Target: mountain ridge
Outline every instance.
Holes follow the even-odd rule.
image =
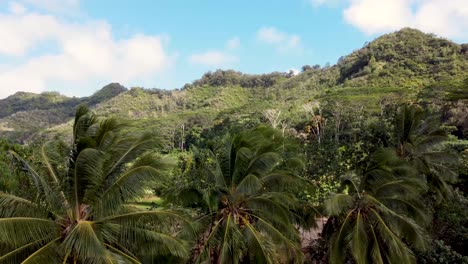
[[[27,140],[38,131],[48,133],[70,119],[76,106],[81,103],[87,104],[101,115],[108,116],[117,116],[136,121],[141,128],[169,130],[163,133],[173,133],[175,123],[203,123],[200,127],[213,127],[236,118],[238,123],[250,118],[258,120],[266,109],[275,108],[294,116],[302,112],[302,105],[312,100],[320,100],[324,102],[332,98],[348,99],[349,103],[364,104],[377,109],[376,103],[383,98],[391,100],[404,100],[413,98],[425,87],[434,83],[468,78],[468,44],[459,44],[413,29],[405,28],[399,31],[380,36],[362,47],[343,57],[334,66],[304,65],[299,75],[277,72],[257,75],[246,74],[232,70],[220,70],[206,73],[199,79],[179,89],[169,90],[134,88],[128,89],[116,83],[109,84],[89,97],[67,99],[57,93],[43,93],[41,97],[26,93],[18,93],[0,101],[0,106],[9,106],[5,108],[0,107],[0,136],[19,137],[21,141]],[[55,117],[50,120],[42,118],[50,113]],[[38,107],[34,104],[46,99],[46,103]],[[26,97],[26,103],[21,103],[21,96]],[[18,101],[25,109],[16,108]],[[154,125],[159,122],[167,125]]]

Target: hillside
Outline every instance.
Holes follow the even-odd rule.
[[[343,82],[347,85],[368,85],[372,86],[381,85],[397,85],[410,88],[428,84],[437,81],[449,79],[466,77],[466,72],[468,69],[468,44],[459,45],[446,39],[438,38],[430,34],[424,34],[417,30],[406,28],[397,32],[382,36],[367,44],[361,49],[341,59],[338,63],[340,74],[339,81]]]
[[[126,88],[115,82],[104,87],[89,97],[78,98],[74,97],[68,97],[55,92],[47,92],[38,94],[19,92],[4,99],[0,100],[0,137],[8,137],[18,141],[25,141],[35,132],[66,122],[74,115],[75,109],[78,105],[83,104],[92,107],[99,103],[110,99],[125,91]]]
[[[54,93],[46,93],[38,95],[23,93],[16,94],[0,101],[0,136],[6,136],[21,141],[29,138],[38,131],[43,135],[56,134],[70,128],[65,124],[73,114],[75,107],[82,103],[89,105],[101,116],[118,116],[131,120],[136,127],[150,130],[165,135],[167,149],[182,147],[199,138],[201,134],[235,127],[244,128],[267,121],[264,112],[270,108],[280,113],[281,125],[301,131],[308,114],[303,106],[312,101],[320,102],[330,116],[335,109],[363,109],[369,112],[381,111],[383,105],[391,102],[421,99],[423,89],[439,84],[439,90],[450,89],[453,82],[461,82],[468,77],[468,44],[462,45],[412,29],[406,28],[394,33],[381,36],[363,47],[340,59],[336,65],[323,67],[304,65],[301,73],[295,76],[289,73],[274,73],[259,75],[250,75],[230,70],[205,73],[202,78],[177,90],[165,90],[134,88],[127,90],[117,84],[108,85],[92,96],[85,98],[70,98]],[[460,86],[462,91],[466,86]]]

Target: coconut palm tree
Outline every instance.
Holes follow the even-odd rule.
[[[457,175],[452,168],[456,162],[456,158],[445,149],[442,143],[447,140],[447,136],[444,130],[441,129],[439,120],[434,116],[430,116],[417,104],[406,105],[399,107],[395,120],[395,124],[394,141],[397,154],[402,158],[410,162],[417,170],[419,174],[427,183],[429,187],[429,191],[435,195],[440,200],[452,193],[447,183],[456,181]]]
[[[346,188],[343,193],[335,194],[325,202],[326,213],[330,216],[329,222],[332,226],[329,256],[331,263],[343,263],[348,253],[358,264],[365,263],[415,263],[415,259],[409,246],[420,249],[425,247],[425,236],[422,227],[429,221],[422,206],[416,201],[423,185],[411,175],[411,168],[406,165],[395,154],[392,150],[387,149],[375,152],[369,163],[358,172],[343,176],[343,182]]]
[[[234,137],[229,137],[219,151],[201,150],[195,150],[193,169],[191,171],[194,180],[185,185],[170,190],[171,198],[186,205],[191,205],[199,210],[198,222],[203,223],[204,228],[193,250],[192,262],[200,263],[277,263],[281,260],[288,261],[301,262],[302,258],[298,232],[294,224],[296,218],[291,211],[295,209],[296,202],[293,196],[285,190],[301,180],[290,170],[280,169],[286,162],[288,167],[298,164],[296,159],[287,156],[289,144],[284,143],[284,139],[278,131],[271,129],[261,129],[242,134]]]
[[[184,219],[173,212],[165,210],[151,211],[141,211],[127,204],[143,196],[148,187],[161,179],[164,170],[169,164],[167,160],[149,152],[158,144],[150,135],[145,134],[138,137],[126,136],[121,133],[122,124],[113,119],[106,119],[100,122],[86,107],[80,107],[77,111],[73,127],[73,142],[67,162],[56,162],[51,158],[50,144],[45,144],[39,151],[42,157],[39,166],[33,166],[14,153],[11,153],[20,167],[29,177],[31,188],[28,197],[20,197],[5,193],[0,193],[0,250],[3,250],[0,263],[140,263],[140,256],[173,255],[180,257],[187,257],[188,253],[183,242],[174,235],[180,230],[170,223],[183,223]]]

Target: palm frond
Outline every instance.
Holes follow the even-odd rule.
[[[364,224],[363,216],[358,208],[353,231],[349,234],[352,236],[350,240],[350,245],[351,251],[355,259],[358,264],[363,264],[367,263],[368,252],[369,242],[367,237],[367,233]]]
[[[241,180],[237,186],[236,190],[239,194],[250,195],[254,194],[260,190],[263,187],[262,180],[253,174],[249,174]]]
[[[21,264],[35,264],[50,263],[52,264],[57,263],[57,264],[61,263],[60,259],[60,255],[55,251],[56,247],[58,247],[58,242],[61,238],[59,237],[54,239],[46,244],[42,246],[33,253],[29,255],[26,259],[21,262]]]
[[[289,207],[284,205],[282,202],[276,201],[270,197],[265,194],[260,196],[250,198],[245,202],[248,207],[247,211],[251,212],[254,217],[260,216],[259,217],[265,216],[270,222],[277,223],[281,223],[287,225],[291,225],[291,215],[289,211]]]
[[[159,142],[155,140],[154,136],[148,133],[146,133],[138,138],[122,138],[112,146],[112,153],[115,158],[113,164],[106,173],[107,177],[116,171],[120,167],[125,164],[134,160],[141,155],[147,151],[152,149],[158,146]]]
[[[101,263],[104,258],[106,254],[106,250],[101,240],[96,233],[95,228],[95,223],[88,221],[80,221],[71,229],[63,242],[63,246],[65,251],[67,255],[72,255],[77,257],[82,260],[86,260],[87,263]]]
[[[32,217],[47,217],[50,212],[45,208],[41,206],[26,199],[9,194],[4,193],[0,193],[0,218],[23,217],[27,216]]]
[[[182,213],[178,211],[172,210],[155,210],[153,211],[138,211],[121,214],[114,215],[99,219],[95,222],[100,224],[107,223],[115,223],[124,226],[133,226],[137,225],[144,226],[156,226],[164,224],[168,226],[185,225],[185,229],[184,231],[188,232],[193,231],[194,233],[197,229],[196,224],[191,221],[187,216]]]
[[[409,216],[422,226],[426,225],[430,219],[428,216],[426,211],[422,205],[416,201],[409,201],[399,196],[394,196],[390,197],[379,197],[379,200],[393,211],[399,214],[407,215]]]
[[[47,208],[51,211],[55,213],[63,212],[66,208],[67,202],[64,197],[59,194],[56,189],[51,186],[32,166],[16,153],[10,150],[10,153],[21,166],[25,173],[29,178],[34,188],[35,200],[40,201],[45,200]]]
[[[378,238],[374,229],[373,225],[369,225],[372,235],[372,239],[371,258],[372,261],[377,264],[384,264],[383,258],[382,255],[382,249]]]
[[[115,118],[107,118],[99,123],[99,128],[96,132],[95,136],[96,146],[99,150],[104,151],[108,150],[113,148],[119,138],[118,133],[119,135],[119,130],[125,126],[125,124]]]
[[[262,218],[257,215],[250,215],[259,221],[256,224],[256,228],[263,231],[266,236],[270,236],[277,246],[281,246],[280,245],[296,252],[296,254],[301,255],[300,253],[299,238],[299,234],[297,230],[294,226],[287,223],[282,226],[282,228],[278,228],[278,225],[274,226],[269,219],[267,220]],[[290,258],[293,259],[298,256]]]
[[[212,247],[216,247],[217,243],[215,238],[218,233],[221,229],[224,221],[224,217],[214,222],[209,224],[209,227],[205,233],[201,240],[197,246],[193,259],[195,263],[201,263],[205,260],[209,259],[210,257],[210,252]]]
[[[312,187],[310,182],[304,178],[290,171],[276,169],[272,172],[267,174],[262,178],[264,185],[267,189],[279,192],[291,190],[295,188],[300,186],[302,188],[308,187]]]
[[[0,243],[17,247],[22,246],[31,242],[52,237],[59,237],[59,224],[51,220],[39,218],[25,217],[12,217],[10,218],[0,218]]]
[[[50,163],[49,158],[46,152],[45,148],[47,144],[47,142],[41,146],[41,153],[42,159],[46,165],[48,172],[48,173],[52,179],[56,186],[57,185],[60,183],[57,176],[55,170]]]
[[[246,168],[245,173],[245,175],[252,174],[259,176],[263,176],[266,175],[272,171],[275,167],[275,166],[279,165],[281,158],[279,154],[274,152],[267,152],[259,155],[252,159]]]
[[[232,185],[236,185],[241,179],[247,175],[246,172],[248,166],[253,157],[254,153],[251,149],[244,147],[243,147],[238,150],[237,151],[235,155],[235,160],[233,160],[235,166],[232,171],[232,175],[225,175],[230,178],[229,184]]]
[[[329,258],[331,263],[336,264],[340,264],[344,262],[345,254],[344,250],[348,244],[350,238],[346,234],[350,233],[351,227],[352,227],[351,223],[351,216],[355,211],[355,209],[349,211],[341,224],[340,223],[339,231],[334,233],[331,239],[330,246]]]
[[[121,223],[119,232],[118,243],[124,246],[137,255],[144,256],[173,255],[185,259],[189,257],[188,245],[182,240],[165,232],[159,232],[153,229],[150,229],[146,227],[140,227],[129,224],[123,225]]]
[[[141,264],[141,262],[139,260],[132,256],[112,246],[108,244],[105,244],[106,248],[107,248],[112,252],[120,256],[124,259],[131,263],[136,264]]]
[[[39,248],[50,241],[42,239],[35,241],[32,242],[17,248],[4,254],[4,255],[0,256],[0,263],[15,264],[20,263],[29,256],[31,252],[30,251],[35,248]]]
[[[230,213],[227,217],[223,227],[223,232],[219,234],[221,235],[217,243],[220,248],[220,253],[217,260],[221,263],[239,263],[242,256],[242,252],[244,248],[244,244],[242,234],[238,226],[234,221]]]
[[[83,202],[88,203],[96,200],[96,197],[89,194],[95,194],[97,189],[99,189],[99,185],[100,181],[103,177],[104,170],[105,154],[98,150],[90,148],[88,148],[81,151],[78,155],[75,162],[73,182],[74,196],[74,200],[76,208],[79,208],[79,204]],[[87,194],[85,198],[85,193]]]
[[[97,118],[94,114],[90,113],[90,110],[84,105],[80,105],[76,111],[73,128],[73,140],[74,144],[78,144],[80,138],[84,137],[90,128],[91,127],[97,123]]]
[[[247,239],[248,245],[251,250],[249,251],[250,259],[254,261],[254,263],[268,263],[268,264],[276,262],[278,258],[275,245],[262,234],[256,230],[257,229],[245,220],[246,227],[245,231],[245,235]]]
[[[414,257],[411,251],[397,236],[381,217],[378,212],[371,208],[370,210],[375,217],[377,221],[376,222],[376,230],[383,235],[379,236],[385,243],[388,248],[388,252],[392,254],[388,257],[393,261],[400,261],[403,263],[415,263]]]
[[[353,207],[352,206],[353,204],[353,200],[352,196],[345,194],[335,194],[325,201],[325,211],[327,215],[333,216],[337,216],[348,210]]]
[[[140,161],[138,161],[117,177],[114,181],[109,183],[109,186],[104,189],[101,195],[101,199],[97,201],[96,207],[97,206],[102,215],[107,215],[112,214],[118,210],[122,204],[142,197],[145,193],[147,189],[160,181],[163,176],[162,171],[158,167],[158,163],[162,166],[167,166],[167,162],[163,159],[156,162],[154,158],[148,159],[146,157],[142,157]]]

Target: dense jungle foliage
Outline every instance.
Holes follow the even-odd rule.
[[[177,90],[126,88],[113,83],[87,98],[69,98],[56,93],[31,94],[18,93],[0,101],[0,263],[468,263],[468,181],[468,45],[456,43],[408,28],[380,37],[340,60],[334,66],[304,65],[298,75],[278,72],[260,75],[249,75],[230,70],[209,71],[200,79]]]

